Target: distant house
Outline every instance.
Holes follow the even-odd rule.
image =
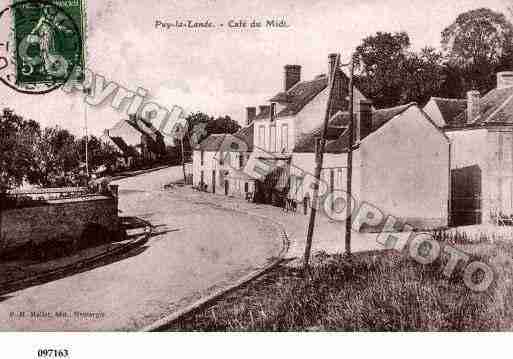
[[[254,191],[254,180],[236,170],[243,170],[252,151],[253,123],[234,134],[213,134],[209,136],[194,148],[193,157],[193,185],[207,190],[214,193],[223,193],[227,195],[243,195],[244,192]],[[240,146],[233,146],[233,144],[240,144]]]
[[[117,149],[120,154],[121,161],[128,166],[132,166],[136,163],[143,164],[148,164],[162,158],[165,154],[165,145],[163,136],[158,130],[154,128],[150,122],[138,116],[130,115],[129,119],[124,119],[115,124],[111,129],[105,130],[101,140],[110,144]]]
[[[451,221],[453,225],[458,225],[484,223],[497,223],[502,220],[510,221],[513,211],[513,72],[502,72],[497,74],[497,87],[482,97],[478,91],[468,91],[465,108],[454,116],[447,117],[443,129],[452,142],[451,168],[452,172],[451,214]]]
[[[110,137],[107,129],[100,139],[115,149],[115,150],[118,155],[116,169],[123,168],[129,168],[133,166],[135,162],[139,155],[135,148],[128,145],[125,142],[121,137],[114,136]]]

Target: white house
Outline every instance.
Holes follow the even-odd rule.
[[[252,150],[253,132],[253,124],[250,124],[232,135],[228,134],[213,134],[209,136],[193,149],[193,185],[214,193],[223,193],[226,195],[234,195],[243,196],[247,193],[254,192],[255,180],[242,172],[245,166]]]
[[[328,75],[322,74],[309,81],[301,81],[301,65],[286,65],[284,71],[284,88],[271,98],[268,105],[261,105],[257,115],[255,107],[247,107],[247,121],[254,123],[254,150],[249,161],[250,166],[263,161],[275,169],[256,182],[255,197],[257,201],[265,203],[281,204],[290,185],[289,181],[294,149],[301,139],[319,128],[323,124],[329,93],[328,83],[330,74],[334,73],[334,91],[332,95],[332,114],[342,111],[346,111],[348,107],[348,93],[349,79],[339,68],[335,69],[336,53],[328,56]],[[366,100],[362,93],[355,88],[354,101],[354,108],[358,107],[361,100]],[[245,173],[252,173],[251,169]]]
[[[448,225],[450,180],[449,173],[450,143],[448,138],[416,104],[412,104],[381,110],[372,110],[369,103],[362,101],[359,113],[355,114],[356,125],[353,156],[352,196],[356,201],[355,205],[360,206],[365,203],[378,209],[383,214],[383,222],[375,225],[383,227],[386,216],[393,216],[399,222],[418,228],[434,228]],[[349,145],[348,132],[344,130],[343,134],[336,139],[330,139],[326,145],[321,178],[328,193],[344,193],[346,188],[347,174],[347,152]],[[294,149],[291,192],[295,198],[312,198],[312,185],[315,166],[315,144],[320,132],[314,132],[301,140]],[[348,124],[348,113],[342,113],[330,123],[337,129]]]
[[[513,72],[502,72],[497,74],[497,87],[482,97],[478,91],[470,91],[467,96],[466,109],[447,121],[444,131],[451,140],[452,144],[452,155],[451,159],[452,179],[451,205],[452,209],[451,221],[453,225],[475,224],[482,223],[496,223],[501,220],[511,221],[513,214]]]
[[[194,153],[194,185],[204,183],[212,191],[222,191],[226,194],[253,192],[255,200],[264,203],[281,204],[285,196],[302,202],[312,197],[312,180],[314,176],[316,145],[321,134],[329,93],[328,85],[329,75],[320,75],[309,81],[301,81],[301,66],[288,64],[285,68],[284,88],[257,111],[255,107],[247,107],[247,119],[246,136],[214,135],[203,141]],[[421,108],[413,104],[388,109],[374,110],[371,103],[356,88],[353,106],[355,112],[353,194],[359,203],[365,202],[377,208],[386,216],[392,216],[403,222],[416,227],[427,228],[447,226],[449,217],[450,171],[451,145],[447,136]],[[330,121],[327,135],[328,139],[323,165],[322,176],[325,191],[345,191],[347,171],[348,125],[348,77],[339,69],[335,69],[336,55],[329,55],[329,73],[334,75],[334,88],[331,112],[334,116]],[[218,162],[219,154],[234,152],[229,161]],[[250,146],[228,145],[242,140]],[[252,141],[247,137],[252,133]]]

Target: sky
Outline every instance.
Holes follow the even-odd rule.
[[[307,80],[328,70],[328,53],[342,53],[342,60],[347,60],[352,50],[361,43],[363,38],[379,31],[406,31],[409,35],[414,49],[430,46],[439,47],[441,31],[453,22],[460,13],[484,6],[504,13],[513,0],[361,0],[248,0],[242,1],[218,0],[144,0],[128,2],[120,0],[89,0],[86,5],[87,19],[87,68],[132,91],[140,87],[148,90],[151,100],[169,109],[179,105],[187,111],[203,111],[213,116],[228,115],[242,123],[245,118],[245,107],[262,105],[283,87],[284,64],[297,64],[302,66],[302,79]],[[41,96],[21,94],[6,87],[0,89],[0,107],[10,107],[23,116],[36,120],[44,126],[60,125],[78,135],[83,135],[85,105],[81,96],[68,94],[60,90]],[[127,115],[122,111],[117,111],[106,105],[88,108],[88,125],[90,133],[98,135]],[[155,26],[157,20],[173,23],[177,20],[210,21],[225,26],[208,29],[159,28]],[[228,28],[228,21],[264,21],[269,19],[285,19],[288,28]],[[10,0],[0,0],[0,9],[4,8]]]

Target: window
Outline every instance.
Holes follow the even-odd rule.
[[[249,192],[249,186],[248,182],[245,182],[244,185],[244,191],[245,193]]]
[[[512,135],[509,133],[503,135],[503,161],[510,164],[511,167],[512,157]]]
[[[261,126],[259,127],[258,138],[258,143],[260,148],[265,149],[265,126]]]
[[[284,152],[288,152],[288,126],[287,124],[283,124],[281,130],[281,147],[286,151]]]
[[[219,160],[219,164],[222,166],[224,165],[224,156],[223,152],[219,152],[219,156],[220,156]]]
[[[239,153],[239,167],[241,170],[244,166],[244,153],[240,152],[242,153]]]
[[[282,128],[278,127],[276,129],[276,147],[278,152],[282,152],[283,148],[281,138],[281,129]]]
[[[503,134],[500,133],[498,136],[498,157],[499,165],[500,165],[503,159],[503,149],[504,141]]]
[[[203,149],[200,153],[200,163],[202,167],[204,164],[204,152]]]
[[[276,126],[271,126],[270,129],[270,133],[269,150],[271,152],[276,152]]]
[[[276,103],[271,103],[270,112],[270,119],[272,123],[275,119],[276,115]]]

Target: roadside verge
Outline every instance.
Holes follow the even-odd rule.
[[[36,285],[42,284],[84,271],[89,268],[93,268],[100,262],[127,252],[142,245],[147,242],[150,233],[144,232],[133,237],[135,238],[120,242],[113,248],[109,248],[99,254],[95,253],[68,264],[57,266],[48,270],[44,270],[36,274],[30,274],[25,277],[12,280],[7,280],[0,283],[0,296],[30,287]]]

